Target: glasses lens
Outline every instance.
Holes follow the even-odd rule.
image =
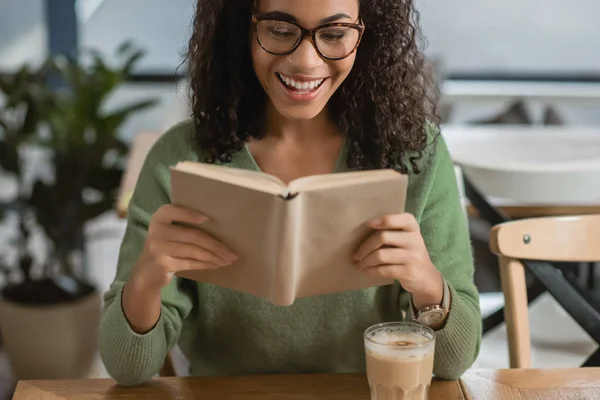
[[[335,59],[345,57],[353,51],[359,40],[360,34],[359,30],[352,27],[340,26],[322,28],[318,31],[316,36],[318,48],[325,57]]]
[[[289,52],[298,42],[301,36],[301,32],[298,27],[287,22],[271,20],[265,20],[259,22],[257,26],[257,33],[259,41],[266,50],[272,53],[279,54],[283,54]]]

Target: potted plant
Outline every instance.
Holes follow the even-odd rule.
[[[18,188],[14,200],[4,206],[5,213],[16,214],[19,228],[14,242],[17,250],[15,260],[5,267],[8,283],[0,293],[0,330],[5,348],[18,379],[50,379],[84,377],[92,366],[97,351],[97,332],[101,308],[101,296],[96,287],[85,279],[85,225],[91,220],[113,209],[129,145],[119,137],[121,125],[133,114],[154,105],[154,100],[138,102],[116,110],[107,110],[106,101],[131,73],[143,53],[127,42],[117,50],[118,65],[110,67],[98,52],[92,51],[89,65],[84,65],[83,59],[54,56],[38,71],[33,73],[25,68],[11,78],[0,81],[0,89],[8,100],[0,115],[0,168],[13,175]],[[48,246],[44,256],[35,253],[30,245],[32,235],[40,230]],[[24,172],[33,164],[41,165],[40,173],[28,174]]]

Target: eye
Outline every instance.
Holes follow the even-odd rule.
[[[349,35],[350,28],[342,27],[338,27],[336,28],[328,28],[323,30],[319,32],[319,38],[324,41],[328,43],[337,43],[342,41],[348,37]]]
[[[278,39],[284,40],[294,38],[297,36],[297,30],[293,27],[288,24],[273,24],[267,28],[270,35]]]

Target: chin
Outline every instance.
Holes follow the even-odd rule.
[[[282,117],[288,120],[311,120],[315,118],[324,111],[325,106],[318,106],[288,107],[275,103],[274,102],[274,107],[279,113]]]

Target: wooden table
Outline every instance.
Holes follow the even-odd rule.
[[[158,378],[147,384],[134,388],[119,387],[111,380],[49,381],[19,381],[13,400],[82,400],[86,399],[107,400],[127,399],[162,400],[172,399],[185,400],[223,399],[232,400],[322,400],[368,400],[370,396],[366,376],[359,374],[332,374],[328,375],[289,375],[195,378]],[[551,400],[583,399],[588,400],[600,399],[600,368],[558,370],[471,370],[459,381],[433,380],[429,400],[516,400],[520,399]]]
[[[442,132],[453,160],[487,200],[512,218],[600,213],[600,191],[595,183],[600,176],[600,142],[599,138],[600,128],[579,126],[533,126],[496,124],[490,125],[471,125],[449,124],[442,127]],[[468,213],[476,214],[471,206]]]
[[[494,371],[490,370],[476,370],[468,372],[461,380],[461,386],[463,391],[464,399],[517,400],[600,400],[600,368],[576,368],[574,369],[511,369]]]

